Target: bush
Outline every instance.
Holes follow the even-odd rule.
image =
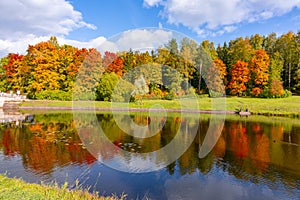
[[[58,90],[47,90],[43,91],[36,93],[35,98],[39,100],[54,100],[71,101],[72,99],[72,94],[71,92],[67,92]]]
[[[174,100],[175,98],[175,93],[173,92],[169,92],[171,93],[167,93],[164,97],[164,99],[169,100]]]
[[[286,90],[282,90],[282,92],[276,94],[272,93],[272,92],[269,88],[265,88],[265,90],[258,96],[261,98],[286,98],[292,96],[292,93],[290,91]]]
[[[215,92],[217,91],[210,90],[209,93],[209,97],[213,98],[222,97],[224,96],[224,93],[220,92]]]

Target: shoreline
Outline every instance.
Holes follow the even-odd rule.
[[[261,112],[263,113],[243,112],[243,111],[240,113],[236,111],[230,110],[202,110],[180,109],[172,109],[166,108],[168,109],[151,109],[152,112],[156,112],[159,113],[163,112],[178,113],[202,114],[211,114],[230,115],[249,116],[251,115],[275,117],[284,117],[299,118],[300,114],[293,114],[275,113]],[[67,106],[21,106],[17,109],[20,111],[36,110],[61,111],[106,111],[127,112],[148,112],[151,110],[148,108],[104,108],[94,107],[96,108],[89,107],[85,107],[75,108]]]
[[[79,110],[86,111],[94,111],[92,110],[99,111],[110,111],[127,112],[125,111],[134,112],[138,112],[136,111],[143,112],[149,112],[150,110],[153,112],[164,112],[181,113],[202,114],[239,114],[235,111],[225,110],[201,110],[181,109],[168,109],[170,108],[165,109],[161,109],[137,108],[112,108],[84,107],[76,108],[64,106],[63,107],[55,106],[28,106],[21,106],[20,105],[19,110],[68,110],[81,111]]]
[[[0,199],[54,199],[75,200],[79,200],[83,199],[90,200],[121,200],[126,199],[126,195],[122,195],[120,198],[114,195],[106,196],[102,196],[96,192],[89,192],[88,189],[77,187],[74,189],[68,189],[68,182],[60,186],[55,183],[53,184],[35,183],[26,182],[20,178],[12,177],[8,177],[7,174],[0,174]]]
[[[114,111],[127,112],[125,111],[134,112],[150,112],[148,111],[157,112],[187,113],[196,114],[228,114],[230,115],[239,113],[239,111],[244,111],[248,110],[250,112],[241,112],[242,115],[247,115],[251,113],[251,115],[278,116],[300,118],[300,96],[295,96],[282,99],[266,99],[252,98],[236,97],[226,98],[225,108],[218,108],[214,109],[211,98],[198,98],[198,106],[188,99],[184,100],[180,104],[175,100],[168,101],[166,100],[144,100],[142,105],[134,103],[128,103],[112,104],[112,102],[100,101],[86,102],[88,101],[80,101],[74,105],[72,101],[39,100],[27,100],[19,103],[16,109],[25,111],[34,110],[66,110],[70,111],[74,110],[93,111]],[[217,101],[219,99],[213,99]]]

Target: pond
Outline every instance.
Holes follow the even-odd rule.
[[[78,186],[94,191],[98,191],[100,195],[127,194],[128,199],[274,199],[295,199],[300,198],[300,119],[256,116],[243,117],[227,115],[225,121],[216,122],[210,115],[202,115],[196,117],[192,115],[182,115],[173,113],[165,115],[130,114],[129,118],[123,113],[76,113],[83,117],[76,119],[72,112],[61,112],[38,113],[26,116],[25,120],[17,123],[13,122],[2,123],[0,127],[0,173],[5,173],[10,177],[19,177],[28,182],[41,183],[55,183],[62,184],[68,181],[68,187],[72,189]],[[145,137],[128,134],[127,119],[146,130]],[[96,121],[106,138],[105,140],[92,128]],[[172,143],[176,145],[171,149],[165,149],[165,154],[152,154]],[[213,133],[207,137],[210,126],[214,126]],[[206,153],[200,154],[201,150],[206,145]],[[179,152],[178,156],[171,159],[170,156]],[[181,148],[182,144],[187,144],[186,148]]]

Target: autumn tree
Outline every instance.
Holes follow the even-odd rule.
[[[75,86],[73,91],[73,95],[75,99],[91,100],[96,98],[95,93],[97,89],[100,79],[104,71],[104,69],[102,65],[102,58],[100,52],[93,48],[86,51],[85,50],[84,55],[83,54],[84,59],[80,68],[77,74],[76,79]]]
[[[24,56],[22,55],[11,53],[6,57],[7,62],[3,67],[4,71],[2,75],[5,76],[6,80],[5,90],[19,89],[21,88],[15,85],[18,84],[19,86],[19,82],[17,81],[22,81],[17,78],[16,79],[16,75],[19,71],[21,67],[22,69],[24,64],[23,61]]]
[[[176,69],[183,75],[185,80],[184,85],[184,89],[187,90],[188,88],[188,82],[192,77],[193,74],[196,70],[194,66],[195,66],[195,56],[197,56],[197,45],[194,41],[187,38],[183,38],[181,41],[180,56],[180,61],[179,65],[177,65]]]
[[[263,92],[264,88],[268,85],[269,75],[269,69],[270,59],[267,53],[263,50],[256,50],[255,54],[251,60],[250,64],[251,76],[251,80],[252,84],[251,87],[252,89],[251,94],[254,96],[258,96]]]
[[[59,53],[58,51],[59,57],[59,68],[58,70],[60,75],[59,80],[60,90],[68,92],[72,91],[74,84],[75,77],[81,64],[76,62],[76,53],[79,51],[78,48],[74,47],[70,45],[63,45],[59,47]],[[77,65],[77,66],[74,65],[78,64]]]
[[[137,66],[137,54],[135,54],[132,50],[131,48],[129,51],[125,51],[120,53],[119,57],[121,58],[123,65],[123,70],[126,72],[130,71],[132,69]]]
[[[114,72],[116,74],[121,77],[122,76],[124,71],[123,69],[124,65],[123,64],[123,60],[115,53],[110,52],[106,51],[104,54],[103,61],[102,60],[104,69],[105,67],[105,72],[108,73]]]
[[[284,94],[283,82],[282,81],[281,75],[283,68],[283,59],[280,53],[278,52],[274,52],[276,53],[273,53],[270,59],[270,65],[269,69],[270,73],[269,82],[269,88],[270,96],[279,96]]]
[[[148,51],[144,52],[140,52],[137,57],[137,66],[140,66],[148,64],[152,64],[153,62],[153,56],[150,55]]]
[[[250,77],[249,68],[248,69],[248,64],[249,63],[238,60],[232,67],[231,76],[231,80],[229,83],[228,88],[230,89],[230,93],[233,95],[237,95],[242,96],[246,90],[247,89],[245,84],[249,81]]]
[[[218,59],[215,59],[210,67],[206,68],[205,67],[204,73],[205,81],[209,90],[209,93],[211,97],[214,97],[223,96],[225,91],[225,87],[224,85],[226,73],[226,67],[222,60]]]

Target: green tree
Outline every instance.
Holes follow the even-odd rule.
[[[188,81],[193,78],[192,74],[196,71],[195,66],[195,60],[196,62],[195,56],[197,56],[197,46],[196,42],[187,38],[183,38],[181,41],[180,56],[180,64],[176,68],[184,77],[184,88],[187,92],[188,86]]]
[[[239,60],[244,62],[248,62],[248,64],[255,53],[255,51],[251,45],[250,40],[250,39],[246,37],[245,39],[241,37],[237,38],[237,39],[230,41],[229,46],[229,52],[230,65],[228,66],[231,66]]]
[[[201,44],[202,48],[206,51],[213,61],[214,60],[218,58],[218,54],[215,48],[215,47],[214,43],[207,40],[204,40]]]
[[[97,100],[111,101],[113,92],[115,88],[115,87],[118,82],[120,78],[118,75],[113,72],[109,73],[106,73],[103,75],[102,76],[99,83],[97,91]]]
[[[263,49],[264,37],[258,34],[256,34],[250,37],[250,44],[252,45],[253,49],[258,50],[259,50]]]
[[[280,53],[278,52],[274,52],[270,59],[270,65],[269,69],[270,73],[269,84],[270,91],[269,89],[270,96],[279,95],[279,96],[283,94],[284,94],[284,92],[281,75],[283,68],[283,59]]]
[[[5,57],[0,59],[0,90],[1,92],[6,91],[7,91],[7,84],[8,86],[7,79],[5,73],[5,69],[6,68],[2,67],[8,64],[8,58],[7,56]]]
[[[289,32],[285,34],[284,34],[278,39],[276,44],[279,52],[280,52],[282,56],[284,61],[283,76],[284,85],[285,85],[290,91],[293,85],[293,80],[292,76],[296,69],[297,63],[297,54],[298,54],[296,46],[296,36],[293,32]]]
[[[270,34],[266,37],[264,39],[263,43],[263,47],[268,54],[268,55],[272,56],[275,51],[276,53],[277,49],[276,45],[277,41],[277,37],[276,33],[272,33]]]
[[[168,43],[168,44],[165,45],[165,48],[173,55],[179,55],[179,49],[178,44],[175,38],[171,39]]]

